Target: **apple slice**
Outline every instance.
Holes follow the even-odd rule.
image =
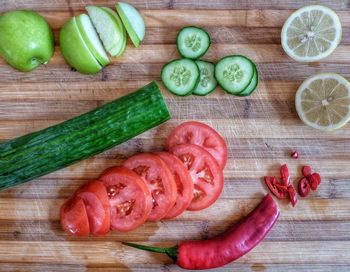
[[[64,58],[70,65],[78,71],[82,73],[89,74],[93,74],[98,72],[103,68],[91,52],[85,42],[80,32],[76,22],[76,17],[72,17],[69,21],[65,23],[60,32],[60,48]]]
[[[135,46],[136,47],[138,47],[140,43],[144,38],[145,34],[145,24],[143,19],[140,13],[132,6],[126,3],[120,2],[116,4],[116,7],[117,11],[127,31],[130,38]]]
[[[104,49],[96,31],[94,28],[88,15],[84,14],[80,15],[76,17],[76,22],[81,35],[90,51],[102,66],[105,66],[109,64],[109,59]]]
[[[111,56],[115,57],[121,54],[125,48],[126,40],[126,36],[124,27],[121,21],[116,19],[118,15],[112,10],[108,11],[104,8],[93,6],[88,6],[86,8],[94,26],[95,27],[104,46],[104,47]],[[115,17],[111,15],[111,12],[115,13]]]

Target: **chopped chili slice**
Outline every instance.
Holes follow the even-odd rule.
[[[284,164],[281,166],[280,173],[281,171],[282,182],[284,186],[288,186],[290,183],[290,179],[289,172],[288,168],[286,164]]]
[[[277,180],[276,177],[272,177],[266,176],[264,178],[266,185],[275,196],[279,199],[283,199],[286,197],[287,193],[287,186],[280,185]]]
[[[289,196],[290,199],[293,207],[296,205],[297,201],[297,196],[296,191],[293,185],[289,185],[287,189]]]
[[[318,173],[314,173],[312,174],[308,177],[311,189],[313,190],[317,190],[317,188],[321,181],[321,178],[319,174]]]
[[[296,159],[298,159],[299,155],[297,151],[293,151],[291,154],[291,158]]]
[[[309,177],[312,173],[312,170],[310,166],[307,165],[302,168],[302,172],[305,177]]]
[[[304,177],[305,178],[301,178],[298,184],[298,191],[300,196],[302,197],[306,197],[310,192],[310,186],[309,181],[308,179]]]

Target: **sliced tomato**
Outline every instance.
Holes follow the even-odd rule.
[[[77,236],[86,236],[90,234],[89,222],[84,202],[81,198],[74,196],[69,199],[61,206],[60,213],[60,220],[63,230],[70,234]]]
[[[146,185],[140,177],[132,171],[125,167],[121,166],[117,167],[113,167],[108,169],[103,172],[99,179],[103,182],[107,189],[111,214],[111,230],[124,231],[124,232],[134,230],[146,221],[152,209],[152,197]]]
[[[169,150],[176,145],[183,144],[192,144],[197,145],[203,148],[211,154],[215,158],[219,165],[222,170],[225,166],[227,161],[227,146],[225,141],[218,132],[209,126],[203,123],[192,121],[188,122],[185,122],[173,129],[168,139],[167,146]]]
[[[196,145],[188,144],[174,145],[170,150],[170,151],[180,159],[185,165],[189,171],[194,185],[193,198],[191,203],[187,209],[190,210],[201,210],[210,206],[216,201],[222,192],[224,179],[222,170],[212,155],[204,149]]]
[[[107,194],[106,188],[101,181],[95,180],[81,186],[77,191],[76,195],[84,201],[87,214],[89,222],[90,228],[91,233],[95,235],[102,235],[108,233],[110,226],[110,217],[109,200]]]
[[[170,210],[164,218],[173,218],[179,215],[187,209],[191,202],[193,197],[193,191],[194,187],[191,176],[190,176],[189,172],[181,160],[171,153],[167,152],[157,152],[156,154],[164,161],[169,168],[174,178],[176,184],[177,190],[177,196],[175,204]]]
[[[124,166],[135,172],[137,174],[143,179],[151,193],[152,196],[153,206],[151,213],[149,216],[148,221],[156,221],[161,219],[165,217],[170,210],[174,206],[176,199],[177,195],[176,184],[172,175],[172,174],[166,164],[156,155],[148,153],[143,153],[132,156],[124,162]]]

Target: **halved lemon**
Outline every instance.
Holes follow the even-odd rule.
[[[285,52],[292,58],[297,61],[306,62],[312,62],[321,60],[331,54],[336,48],[341,41],[342,31],[340,19],[334,11],[327,7],[319,5],[312,5],[310,6],[306,6],[294,12],[287,20],[282,28],[281,37],[282,46]]]
[[[327,131],[340,128],[346,124],[350,119],[350,84],[346,79],[339,75],[334,73],[320,73],[306,79],[301,85],[296,93],[295,102],[297,112],[302,121],[306,124],[314,128]]]

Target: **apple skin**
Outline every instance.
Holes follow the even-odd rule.
[[[5,60],[9,64],[13,67],[21,71],[31,71],[41,64],[45,64],[52,58],[54,51],[54,39],[52,31],[50,27],[44,18],[36,12],[28,10],[19,10],[15,11],[10,11],[5,13],[0,16],[0,54]]]
[[[102,67],[96,59],[91,52],[83,39],[82,35],[80,34],[78,26],[76,22],[76,17],[74,17],[65,23],[60,32],[60,48],[63,55],[67,63],[81,73],[88,74],[94,74],[100,71]]]

